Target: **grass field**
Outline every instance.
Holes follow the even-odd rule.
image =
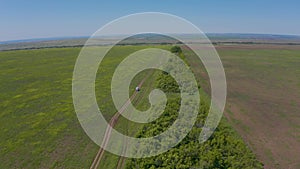
[[[276,45],[230,45],[226,46],[216,46],[224,66],[227,78],[228,90],[227,106],[225,115],[229,120],[231,124],[235,127],[254,151],[259,159],[264,163],[266,168],[274,169],[275,168],[300,168],[299,156],[300,148],[300,110],[299,106],[300,100],[300,46]],[[203,69],[199,71],[203,79],[208,79]],[[202,83],[207,92],[209,90],[209,83]]]
[[[71,90],[72,88],[72,74],[76,59],[80,51],[80,48],[60,48],[55,49],[27,50],[0,52],[0,79],[1,83],[0,90],[0,129],[1,133],[0,146],[0,157],[1,161],[0,168],[88,168],[97,152],[98,146],[91,141],[86,135],[79,124],[73,107]],[[96,83],[96,87],[97,99],[105,117],[109,120],[116,111],[111,100],[109,86],[109,78],[111,78],[114,68],[126,55],[149,46],[131,46],[129,47],[118,47],[112,51],[107,55],[108,59],[103,60],[102,68],[98,73]],[[154,79],[150,77],[145,81],[144,86],[147,90],[140,93],[149,93]],[[132,82],[132,90],[137,85],[148,71],[139,74]],[[121,118],[115,129],[126,133],[123,128],[127,121]],[[117,161],[111,160],[105,160],[101,167],[112,168]],[[146,103],[139,108],[147,107],[148,100],[138,95],[139,103]],[[132,136],[138,128],[135,124],[134,130],[130,130]],[[159,46],[159,48],[170,48],[167,46]]]
[[[88,168],[92,161],[99,147],[90,140],[83,131],[76,117],[72,102],[72,75],[75,62],[81,48],[49,49],[10,51],[0,52],[0,125],[0,151],[0,168]],[[299,77],[299,50],[294,48],[284,50],[272,49],[265,49],[233,47],[217,47],[226,71],[228,86],[228,101],[226,115],[231,123],[235,126],[260,159],[268,166],[274,166],[279,168],[285,165],[297,165],[299,142],[299,115],[299,91],[300,86]],[[147,46],[118,46],[108,55],[108,59],[103,60],[103,68],[97,72],[96,86],[97,100],[105,117],[109,120],[116,111],[110,97],[110,89],[108,84],[114,69],[121,60],[128,54]],[[157,71],[144,83],[145,92],[134,101],[140,103],[136,106],[144,111],[149,105],[147,98],[149,93],[153,87]],[[134,136],[142,127],[131,124],[122,117],[115,128],[119,131]],[[114,168],[118,160],[117,156],[105,152],[100,168]],[[132,83],[132,91],[136,84],[150,71],[145,71],[136,76]],[[199,73],[204,76],[197,80],[202,81],[204,89],[209,90],[206,80],[205,72],[199,69]],[[155,46],[160,48],[169,49],[169,46]]]
[[[72,101],[71,89],[73,67],[80,48],[67,48],[65,49],[56,49],[34,50],[3,52],[0,53],[0,79],[1,83],[0,94],[0,106],[1,112],[0,117],[1,131],[0,148],[1,146],[0,157],[1,159],[0,168],[60,168],[63,166],[74,166],[74,168],[82,168],[88,166],[93,157],[97,150],[97,146],[93,144],[85,134],[81,128],[74,113]]]

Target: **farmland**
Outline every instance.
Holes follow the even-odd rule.
[[[80,48],[67,48],[65,49],[55,49],[35,50],[21,51],[1,52],[1,72],[1,97],[1,116],[0,121],[1,125],[0,154],[1,161],[0,168],[60,168],[63,166],[73,166],[76,168],[81,168],[89,165],[90,161],[82,158],[83,154],[88,159],[92,159],[97,150],[97,146],[93,144],[81,129],[74,112],[72,101],[71,89],[73,67]]]
[[[300,74],[299,70],[300,62],[300,48],[296,45],[219,45],[217,48],[224,66],[227,77],[228,89],[228,97],[225,115],[215,135],[202,147],[194,141],[199,131],[196,127],[184,142],[171,151],[154,158],[140,160],[126,159],[126,167],[130,168],[134,166],[169,165],[173,163],[161,163],[162,159],[170,157],[176,159],[183,149],[187,149],[186,153],[190,153],[197,156],[206,149],[210,149],[209,153],[200,155],[204,157],[190,163],[188,156],[182,158],[181,162],[183,167],[191,166],[195,167],[200,166],[205,162],[209,165],[215,165],[212,161],[208,164],[209,160],[221,158],[229,160],[218,165],[243,164],[242,162],[237,163],[226,158],[226,152],[234,149],[234,145],[238,144],[240,148],[233,152],[232,157],[240,157],[242,161],[252,160],[253,166],[260,166],[249,149],[253,150],[258,159],[264,163],[267,168],[283,168],[287,166],[294,168],[299,167],[298,158],[299,147],[300,142],[299,131]],[[88,168],[96,154],[99,147],[89,139],[82,129],[76,117],[72,102],[72,73],[80,48],[60,48],[29,50],[7,51],[0,52],[0,111],[0,130],[1,134],[0,143],[0,168]],[[112,76],[113,71],[118,64],[127,54],[150,46],[134,45],[117,47],[109,53],[107,58],[102,61],[102,68],[98,70],[96,82],[96,94],[98,103],[106,119],[110,119],[116,111],[110,96],[109,80]],[[170,117],[162,116],[158,121],[144,126],[140,124],[131,123],[123,117],[119,119],[116,129],[121,132],[133,136],[149,136],[166,127],[158,124],[165,124],[165,120],[172,119],[174,109],[168,109]],[[147,70],[137,75],[131,83],[131,93],[135,87],[147,74],[151,74],[143,85],[144,89],[133,102],[138,109],[145,110],[149,107],[148,95],[151,90],[159,86],[156,79],[169,79],[160,77],[162,72]],[[99,168],[115,168],[118,162],[119,157],[106,152]],[[205,71],[189,62],[192,68],[202,76],[197,79],[203,90],[209,94],[209,85]],[[214,146],[225,141],[219,138],[225,139],[226,145],[222,148],[223,152],[218,151]],[[151,46],[169,50],[171,46],[165,45]],[[245,143],[241,139],[229,124],[233,126],[242,137]],[[191,57],[189,51],[183,51],[187,58]],[[145,128],[151,127],[152,131],[142,132]],[[176,99],[171,103],[176,105]],[[204,116],[207,110],[202,110]],[[203,121],[203,115],[198,119]],[[195,152],[192,149],[203,150]],[[208,101],[201,104],[208,105]]]
[[[228,95],[225,115],[232,125],[234,126],[257,155],[258,159],[264,163],[266,168],[300,168],[299,158],[300,144],[300,115],[299,117],[300,110],[299,106],[300,100],[300,47],[296,45],[232,45],[224,45],[216,47],[224,66],[227,79]],[[202,79],[208,79],[204,69],[200,69],[199,73]],[[209,83],[205,81],[201,83],[207,92],[209,92]]]
[[[98,148],[85,134],[80,125],[75,114],[72,101],[72,75],[75,62],[81,48],[61,48],[57,49],[31,50],[0,52],[0,62],[1,66],[0,77],[1,82],[0,107],[1,111],[0,118],[1,127],[0,152],[1,163],[0,168],[61,168],[67,166],[77,168],[87,168],[91,163]],[[144,47],[129,47],[124,49],[116,56],[102,62],[112,62],[101,70],[111,67],[123,58],[118,56],[127,52],[132,52]],[[101,104],[101,97],[107,97],[106,93],[100,90],[101,94],[97,95],[100,105],[104,105],[104,116],[110,118],[116,110],[110,105]],[[104,76],[99,72],[97,83],[100,89],[108,76]]]
[[[76,117],[72,103],[71,87],[72,83],[72,74],[75,62],[81,48],[55,48],[51,49],[27,50],[0,52],[1,74],[0,73],[1,82],[1,112],[0,116],[1,130],[1,137],[0,141],[1,149],[0,155],[2,163],[0,164],[0,168],[87,168],[90,166],[98,148],[86,135],[83,131]],[[103,68],[97,72],[96,87],[97,99],[105,117],[109,120],[116,111],[110,98],[109,91],[107,87],[114,68],[126,55],[149,46],[120,46],[113,50],[108,55],[108,59],[103,60]],[[137,98],[136,105],[139,109],[144,110],[149,106],[147,98],[151,88],[155,88],[156,80],[160,73],[155,70],[144,84],[145,91]],[[255,159],[252,153],[237,135],[230,127],[225,127],[232,140],[228,140],[228,144],[233,143],[232,141],[236,141],[242,147],[232,155],[236,156],[239,153],[247,151],[245,159],[254,160],[252,165],[260,165]],[[118,123],[116,129],[129,135],[136,135],[142,127],[142,125],[130,124],[126,119],[121,118]],[[99,168],[113,168],[117,165],[118,157],[109,153],[105,153],[104,159]],[[147,74],[150,70],[141,73],[136,76],[131,85],[133,90],[137,83]],[[155,46],[164,49],[169,49],[169,46]],[[223,120],[222,125],[226,125],[228,123]],[[171,112],[175,110],[169,108]],[[184,142],[189,143],[188,139]],[[223,135],[222,131],[218,133]],[[214,147],[213,144],[208,147]]]
[[[300,115],[299,117],[300,110],[299,106],[300,100],[300,47],[287,47],[280,49],[267,46],[263,47],[254,47],[251,48],[243,47],[233,50],[229,48],[220,48],[218,49],[222,57],[228,81],[228,109],[234,113],[227,113],[227,115],[239,129],[244,137],[252,146],[260,159],[270,168],[300,168],[299,156],[300,148]]]

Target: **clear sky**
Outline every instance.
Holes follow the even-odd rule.
[[[139,12],[161,12],[173,14],[184,18],[192,22],[203,31],[209,33],[252,33],[300,35],[300,0],[194,0],[106,0],[108,1],[94,0],[93,1],[85,0],[0,0],[0,18],[1,22],[0,29],[0,41],[37,38],[76,36],[89,36],[106,23],[121,16]]]

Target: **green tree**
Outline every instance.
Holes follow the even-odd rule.
[[[170,50],[172,53],[181,54],[182,52],[181,48],[178,46],[173,46]]]

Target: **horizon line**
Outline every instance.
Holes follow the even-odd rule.
[[[4,40],[0,40],[0,45],[4,44],[17,43],[36,42],[50,41],[61,40],[80,39],[87,39],[91,37],[92,36],[85,35],[87,36],[60,36],[46,37],[28,38],[20,39]],[[267,33],[215,33],[211,32],[209,33],[205,33],[203,34],[209,37],[209,35],[238,35],[259,36],[284,36],[289,37],[300,38],[300,35],[292,34],[285,34]],[[104,37],[112,37],[123,36],[124,34],[118,34],[113,35],[103,36]],[[182,33],[179,35],[193,35],[192,33],[188,34],[189,33]],[[151,34],[150,32],[149,34]]]

